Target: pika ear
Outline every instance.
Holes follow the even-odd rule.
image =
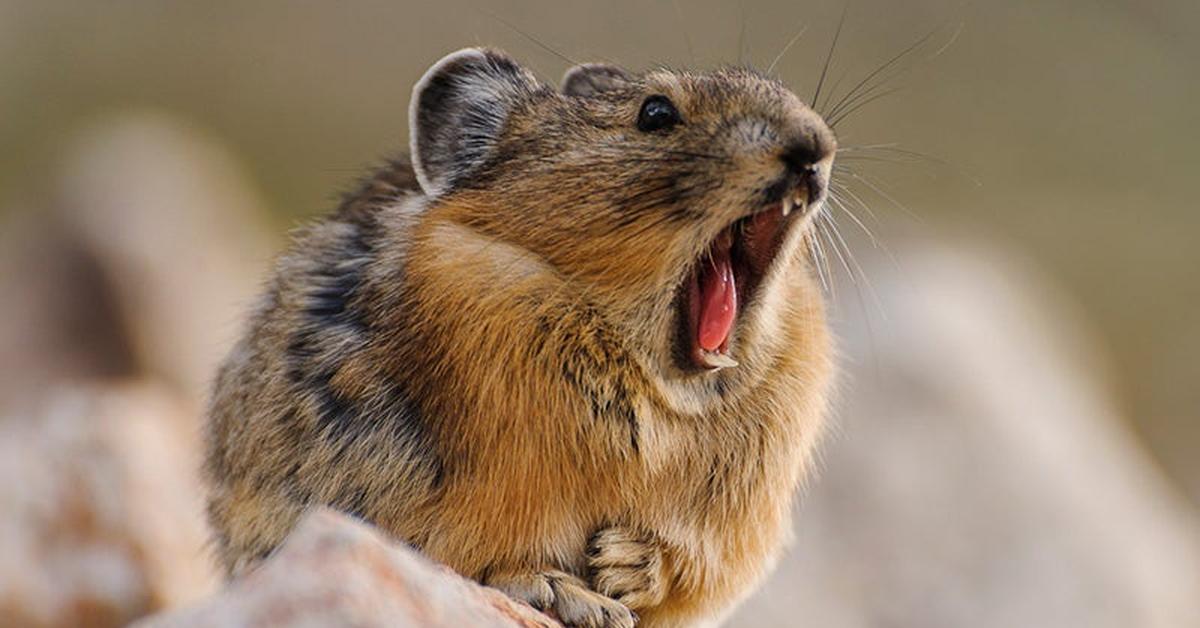
[[[460,183],[484,162],[494,147],[510,114],[517,105],[539,88],[537,80],[511,58],[497,51],[477,48],[467,48],[447,55],[431,67],[414,87],[409,109],[410,145],[413,167],[418,181],[425,193],[432,196],[446,192]]]
[[[579,64],[571,68],[565,73],[561,83],[561,90],[563,94],[582,97],[593,96],[599,93],[628,86],[635,81],[634,76],[617,66],[595,63]]]

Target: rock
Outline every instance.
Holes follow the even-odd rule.
[[[105,119],[68,144],[52,190],[6,209],[0,229],[0,290],[12,301],[0,323],[0,497],[0,626],[116,626],[157,610],[194,601],[215,590],[219,581],[209,555],[198,476],[201,402],[218,358],[233,341],[241,311],[253,293],[271,247],[260,222],[264,213],[239,167],[223,148],[189,126],[163,115],[135,113]]]
[[[558,623],[495,590],[477,584],[427,560],[413,550],[389,540],[365,523],[328,509],[317,509],[305,516],[279,550],[259,568],[237,580],[218,595],[197,606],[146,619],[137,625],[143,628],[354,626],[362,627],[409,626],[457,628],[469,626],[490,627],[557,627]]]
[[[120,309],[93,254],[36,205],[0,207],[0,294],[5,295],[4,314],[0,319],[0,373],[0,414],[28,416],[31,406],[64,381],[85,381],[94,378],[115,378],[134,374],[137,367]]]
[[[262,220],[266,213],[238,163],[222,144],[171,117],[152,113],[131,113],[104,120],[79,136],[65,160],[56,195],[60,220],[71,226],[71,235],[89,251],[108,282],[125,324],[125,329],[142,369],[175,385],[196,400],[202,399],[217,364],[237,336],[244,309],[258,292],[273,246]]]
[[[807,625],[834,628],[877,626],[934,628],[953,627],[1061,626],[1174,628],[1200,626],[1200,534],[1195,510],[1167,480],[1142,448],[1106,392],[1104,359],[1084,320],[1053,286],[1011,254],[973,241],[950,246],[916,242],[896,253],[903,268],[883,261],[867,267],[887,320],[868,302],[874,330],[868,331],[857,303],[837,308],[848,371],[834,435],[823,446],[824,467],[797,508],[796,543],[771,581],[729,623],[735,626],[792,626],[800,616]]]
[[[0,622],[7,626],[120,626],[148,612],[193,601],[213,591],[218,581],[206,551],[201,499],[196,478],[197,452],[176,399],[158,387],[147,385],[68,387],[51,396],[39,413],[0,421],[0,532]]]
[[[275,244],[264,225],[266,213],[237,162],[219,142],[169,116],[150,113],[129,113],[104,118],[70,141],[52,178],[53,189],[0,209],[0,293],[7,295],[6,316],[0,320],[0,366],[7,376],[0,380],[0,413],[39,399],[58,383],[99,377],[152,376],[170,385],[198,408],[218,362],[236,337],[243,313],[257,292]]]

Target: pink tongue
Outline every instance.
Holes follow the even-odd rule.
[[[737,312],[737,288],[730,257],[731,235],[723,234],[714,245],[710,253],[711,259],[702,260],[703,268],[699,274],[700,304],[698,332],[698,342],[700,347],[708,351],[718,351],[726,341],[735,320]]]

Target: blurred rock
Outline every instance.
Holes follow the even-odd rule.
[[[870,301],[837,308],[846,356],[843,399],[834,433],[823,448],[824,468],[799,506],[796,543],[769,584],[736,615],[731,625],[760,627],[804,625],[837,628],[876,626],[923,628],[1041,626],[1180,628],[1200,625],[1200,533],[1193,508],[1168,483],[1118,415],[1115,402],[1104,393],[1104,358],[1067,302],[1035,272],[1012,257],[975,241],[950,248],[917,242],[897,252],[903,269],[884,262],[869,263],[867,273],[878,292],[886,321]],[[872,330],[864,323],[863,313],[872,315]]]
[[[0,291],[7,295],[0,332],[0,479],[0,626],[120,626],[144,614],[197,599],[216,588],[197,477],[201,402],[217,360],[232,342],[240,315],[268,264],[270,244],[260,221],[263,214],[241,171],[226,152],[203,135],[165,116],[134,114],[104,119],[70,145],[50,201],[31,202],[6,213],[0,235]]]
[[[170,384],[198,407],[218,360],[233,342],[243,313],[268,268],[273,242],[263,224],[265,213],[239,166],[223,147],[171,117],[142,113],[101,119],[69,145],[45,211],[34,205],[9,210],[0,239],[0,291],[12,297],[0,326],[0,366],[13,375],[0,383],[0,398],[8,408],[39,397],[59,381],[148,374]]]
[[[212,591],[217,581],[206,551],[201,498],[195,476],[197,465],[196,439],[178,401],[158,387],[147,385],[60,389],[35,415],[0,421],[0,597],[0,623],[6,626],[120,626],[150,611],[192,601]]]
[[[0,415],[25,410],[60,382],[132,376],[139,366],[125,332],[125,323],[107,279],[94,256],[52,217],[26,207],[13,207],[0,225],[0,293],[5,295],[0,326],[0,368],[5,376],[0,379]]]
[[[406,547],[390,541],[365,524],[329,509],[318,509],[306,516],[276,554],[259,568],[231,584],[225,591],[198,606],[145,620],[137,625],[143,628],[350,626],[367,627],[409,626],[456,628],[470,626],[519,627],[556,627],[558,623],[495,590],[483,587],[431,562]]]
[[[203,394],[218,362],[235,339],[243,313],[267,271],[272,246],[261,219],[265,213],[239,165],[221,145],[170,117],[151,114],[132,114],[101,122],[78,140],[64,168],[59,190],[60,216],[99,264],[116,295],[135,352],[145,369],[183,387],[190,394]]]

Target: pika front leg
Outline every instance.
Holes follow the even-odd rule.
[[[591,590],[581,578],[561,571],[548,570],[539,572],[490,575],[484,583],[503,591],[511,597],[525,602],[537,609],[552,615],[569,628],[634,628],[637,618],[627,607],[611,598]]]
[[[639,533],[629,528],[621,527],[609,527],[601,530],[592,537],[588,549],[588,557],[592,586],[596,591],[616,600],[633,610],[650,608],[661,603],[666,597],[666,578],[663,573],[663,552],[658,542],[652,535]]]

